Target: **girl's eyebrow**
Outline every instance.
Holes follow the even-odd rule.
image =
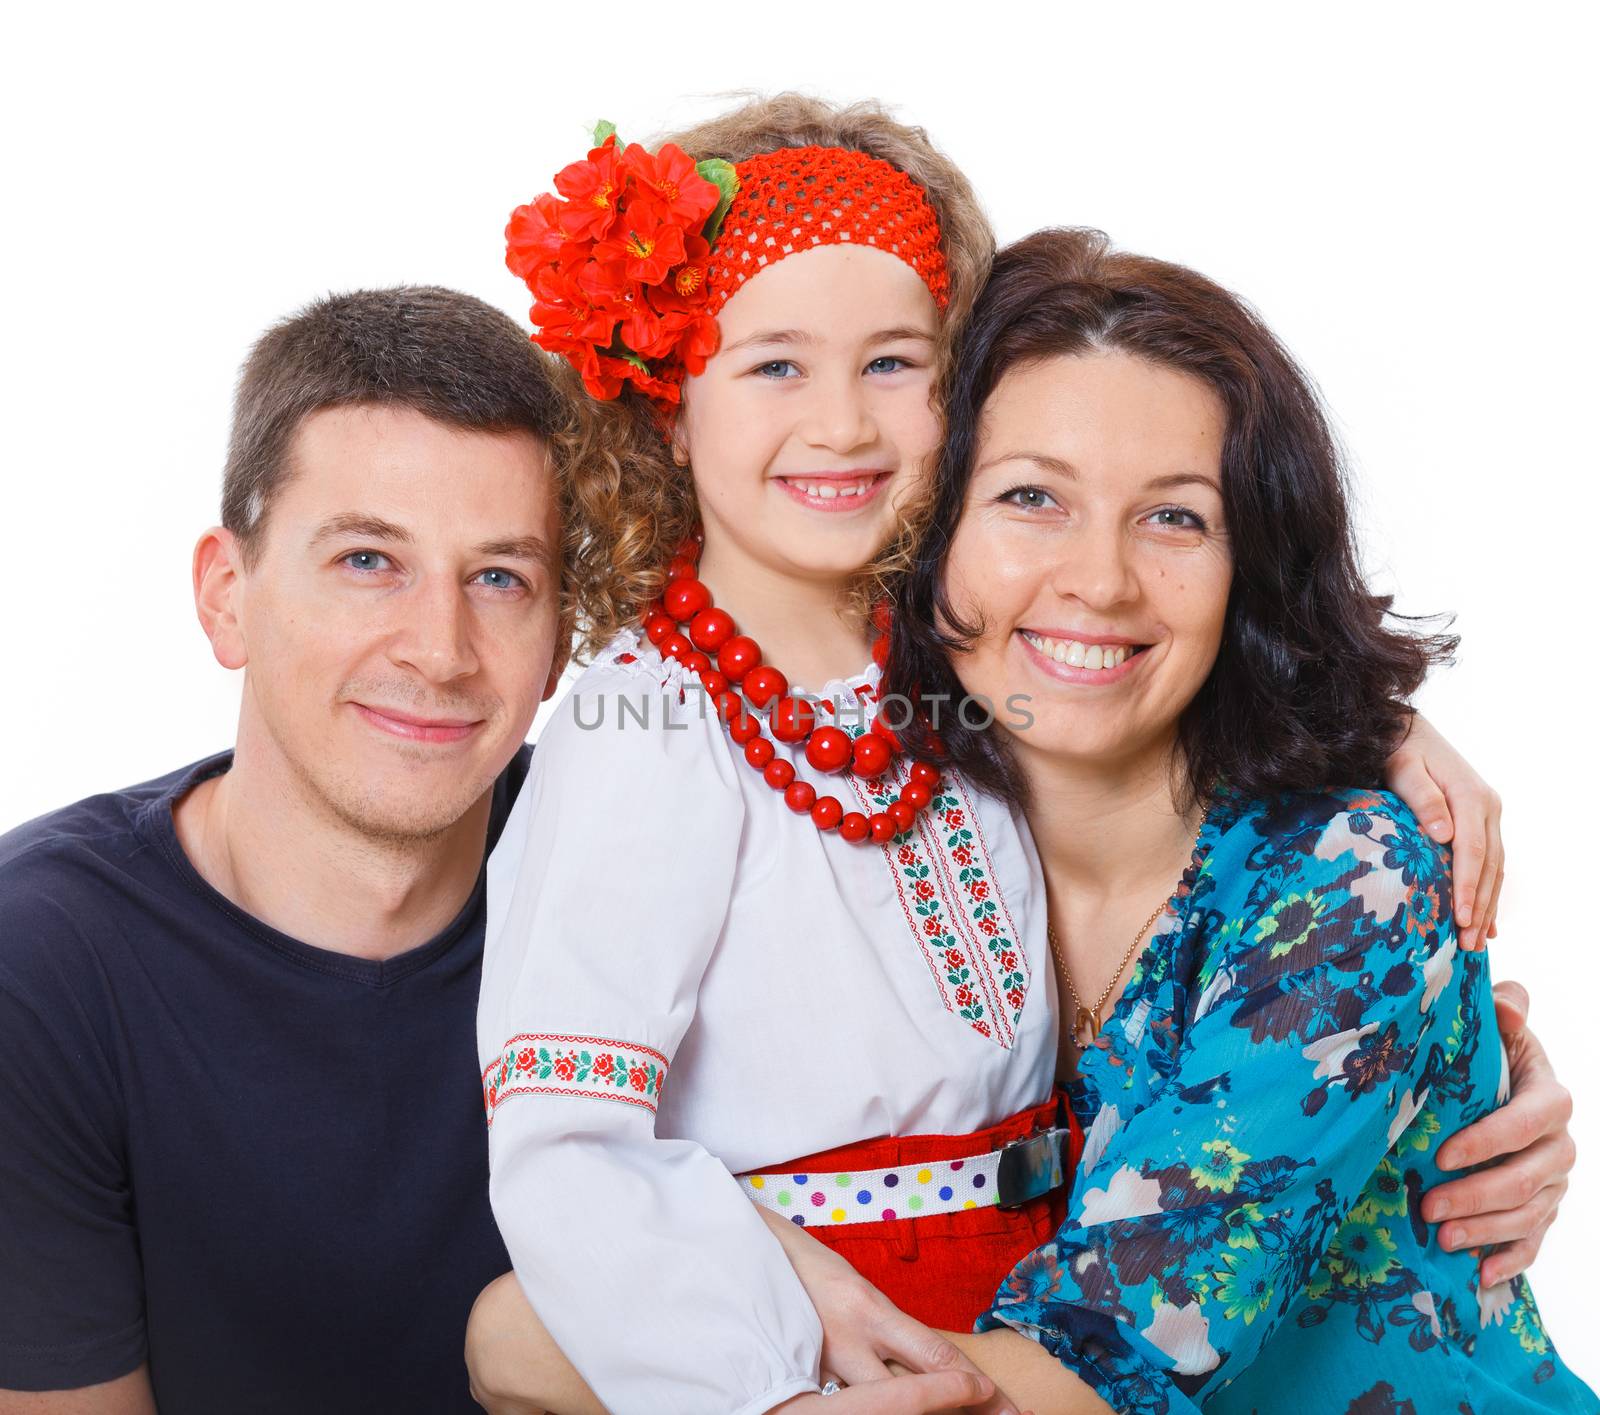
[[[760,346],[789,345],[813,346],[821,342],[818,336],[807,331],[790,329],[758,331],[734,343],[723,346],[723,353]],[[865,343],[876,344],[905,340],[915,340],[932,344],[936,336],[929,330],[908,326],[899,326],[877,331],[867,336]]]

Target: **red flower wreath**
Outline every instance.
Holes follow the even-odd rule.
[[[557,194],[545,193],[515,210],[506,229],[506,266],[526,284],[536,300],[530,313],[538,345],[568,359],[581,373],[586,390],[597,399],[614,399],[628,383],[669,413],[679,402],[682,378],[701,372],[718,345],[717,323],[707,308],[710,247],[739,185],[732,164],[714,159],[698,163],[670,142],[653,155],[637,144],[619,145],[612,125],[602,122],[586,159],[568,165],[554,179]]]

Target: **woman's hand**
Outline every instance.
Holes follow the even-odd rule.
[[[1423,716],[1415,714],[1408,734],[1387,764],[1387,786],[1405,801],[1430,836],[1439,842],[1452,842],[1453,909],[1461,947],[1470,952],[1496,933],[1495,922],[1504,869],[1500,797]]]
[[[1438,1237],[1447,1250],[1500,1245],[1480,1262],[1481,1281],[1485,1288],[1513,1277],[1531,1265],[1555,1216],[1575,1160],[1575,1146],[1567,1128],[1572,1112],[1571,1094],[1557,1079],[1542,1045],[1527,1028],[1528,996],[1521,984],[1503,981],[1494,987],[1497,1016],[1511,1066],[1512,1092],[1509,1102],[1445,1142],[1438,1153],[1440,1168],[1457,1169],[1498,1161],[1480,1172],[1437,1186],[1424,1197],[1423,1216],[1430,1224],[1445,1221]]]
[[[832,1397],[804,1396],[777,1408],[787,1415],[811,1415],[810,1401],[827,1402],[814,1407],[822,1415],[848,1415],[856,1411],[898,1415],[902,1412],[968,1409],[975,1415],[1014,1415],[1018,1407],[945,1337],[905,1315],[846,1262],[798,1226],[763,1208],[758,1211],[777,1237],[823,1323],[822,1374],[852,1388]],[[911,1374],[901,1375],[890,1370],[891,1360]],[[845,1396],[856,1402],[882,1402],[845,1405]]]

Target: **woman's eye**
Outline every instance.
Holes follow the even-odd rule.
[[[1055,504],[1049,493],[1036,486],[1026,485],[1012,488],[998,497],[1000,501],[1031,510],[1042,509]]]
[[[378,552],[363,550],[349,553],[342,558],[344,563],[356,570],[365,573],[372,573],[387,568],[389,564],[388,557]]]
[[[1196,513],[1182,507],[1167,507],[1152,513],[1149,519],[1155,524],[1168,527],[1185,529],[1206,530],[1206,522]]]
[[[866,372],[870,374],[881,374],[898,372],[902,369],[911,367],[910,361],[897,356],[882,356],[871,361],[866,368]]]
[[[798,371],[793,363],[787,360],[778,360],[765,363],[757,367],[754,372],[761,376],[776,379],[785,379],[795,375]]]
[[[513,590],[521,588],[523,584],[521,578],[512,572],[496,567],[482,572],[476,577],[478,581],[495,590]]]

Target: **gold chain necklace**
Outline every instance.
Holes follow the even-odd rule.
[[[1065,961],[1060,951],[1053,923],[1047,920],[1047,935],[1050,947],[1075,1008],[1073,1034],[1078,1047],[1085,1048],[1091,1046],[1104,1025],[1103,1010],[1145,935],[1167,907],[1167,900],[1163,901],[1144,922],[1134,937],[1111,979],[1091,1008],[1085,1006],[1078,994]],[[1203,814],[1190,851],[1191,861],[1205,823]]]

